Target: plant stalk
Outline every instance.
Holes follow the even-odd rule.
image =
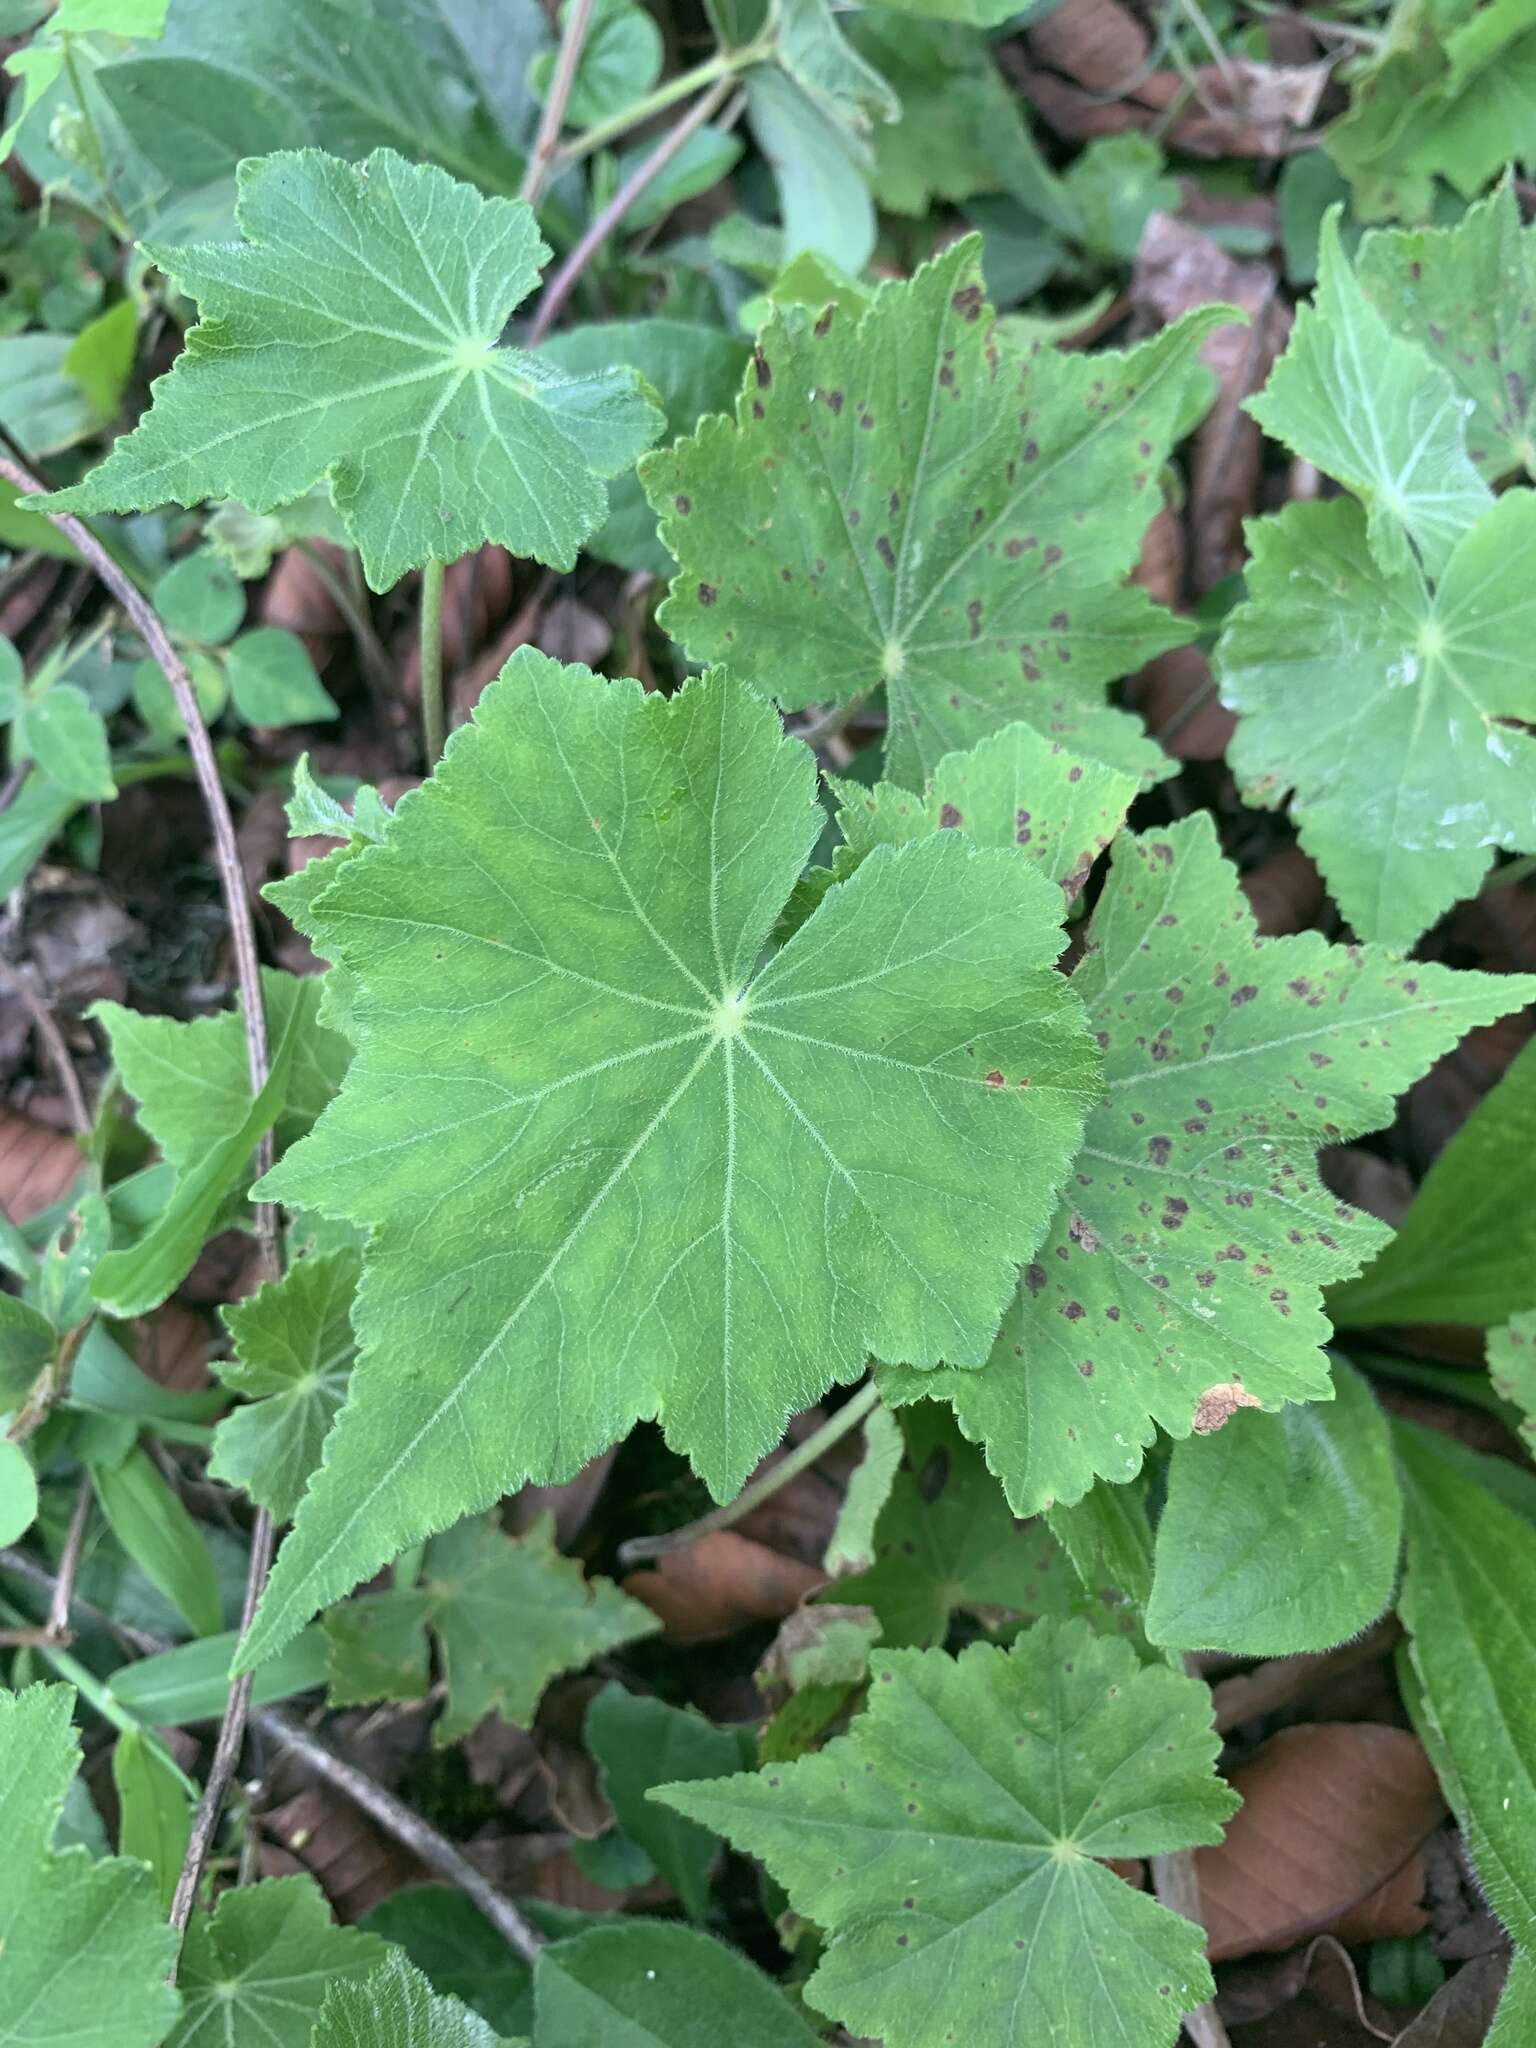
[[[567,0],[559,48],[548,94],[533,147],[526,168],[519,196],[530,206],[536,208],[556,156],[560,132],[594,10],[594,0]]]
[[[442,754],[446,738],[443,675],[442,614],[446,569],[443,563],[429,559],[422,571],[420,598],[420,682],[422,729],[426,771],[431,774]]]
[[[648,119],[689,96],[772,57],[776,44],[776,34],[770,33],[734,50],[720,52],[713,58],[677,76],[604,121],[583,132],[556,152],[552,164],[555,170],[564,170]]]

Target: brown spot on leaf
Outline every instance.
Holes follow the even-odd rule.
[[[960,826],[963,822],[963,815],[953,804],[946,802],[941,807],[939,822],[941,828],[952,828]]]
[[[1192,1425],[1194,1432],[1202,1435],[1216,1432],[1241,1408],[1258,1409],[1262,1404],[1239,1381],[1215,1384],[1201,1395],[1196,1405]]]
[[[718,596],[718,588],[710,584],[701,582],[698,587],[698,598],[701,605],[707,608],[712,606],[716,603]]]

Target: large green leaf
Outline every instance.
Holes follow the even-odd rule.
[[[718,1727],[696,1712],[630,1693],[612,1681],[591,1702],[584,1726],[585,1746],[602,1771],[602,1787],[621,1833],[645,1851],[660,1874],[678,1894],[689,1917],[701,1921],[707,1917],[710,1871],[719,1851],[718,1838],[707,1829],[646,1798],[653,1787],[673,1781],[693,1782],[730,1776],[746,1762],[739,1730]]]
[[[762,1858],[797,1910],[828,1931],[829,1946],[805,1993],[815,2008],[892,2048],[935,2048],[963,2037],[993,2048],[1097,2048],[1114,2039],[1154,2048],[1175,2042],[1181,2015],[1211,1994],[1200,1931],[1124,1883],[1095,1859],[1163,1853],[1215,1840],[1236,1802],[1211,1771],[1217,1748],[1205,1687],[1165,1667],[1142,1668],[1128,1643],[1095,1637],[1086,1624],[1042,1621],[1010,1651],[974,1644],[953,1661],[943,1651],[875,1651],[869,1707],[843,1739],[793,1764],[657,1795]]]
[[[1442,1457],[1431,1434],[1399,1428],[1398,1449],[1407,1482],[1407,1563],[1399,1610],[1410,1635],[1412,1667],[1422,1691],[1426,1741],[1439,1769],[1444,1790],[1465,1834],[1487,1897],[1518,1943],[1529,1947],[1536,1925],[1536,1530]]]
[[[1146,772],[1160,759],[1126,715],[1106,707],[1102,687],[1190,632],[1125,581],[1157,502],[1157,476],[1179,422],[1195,348],[1223,311],[1207,308],[1127,354],[1068,355],[996,332],[980,284],[978,240],[967,237],[906,282],[883,285],[863,318],[788,306],[766,326],[732,420],[707,418],[693,438],[646,458],[640,473],[680,569],[659,618],[697,659],[725,659],[790,708],[885,686],[890,715],[887,767],[893,779],[915,787],[941,756],[1019,718],[1085,752]]]
[[[387,1955],[384,1943],[375,1936],[335,1925],[325,1898],[311,1877],[295,1876],[224,1891],[213,1914],[198,1913],[189,1924],[176,1981],[184,2002],[180,2019],[165,2048],[306,2048],[329,1986],[365,1978]]]
[[[1340,1326],[1418,1322],[1462,1323],[1485,1327],[1505,1321],[1536,1301],[1536,1044],[1529,1043],[1448,1142],[1429,1170],[1400,1229],[1359,1277],[1330,1291],[1327,1309]]]
[[[1109,1099],[1091,1115],[1080,1156],[1044,1246],[1026,1269],[989,1361],[979,1372],[882,1371],[889,1399],[940,1397],[953,1401],[966,1434],[981,1440],[1017,1514],[1081,1497],[1097,1475],[1121,1481],[1137,1471],[1158,1424],[1178,1438],[1212,1426],[1234,1407],[1329,1398],[1321,1286],[1356,1271],[1387,1238],[1385,1226],[1333,1198],[1317,1172],[1317,1149],[1387,1124],[1394,1098],[1467,1031],[1532,999],[1536,977],[1493,977],[1404,962],[1378,948],[1331,946],[1317,933],[1261,940],[1234,870],[1221,858],[1209,816],[1201,813],[1163,833],[1121,837],[1091,925],[1089,950],[1073,976],[1104,1048]]]
[[[1389,575],[1372,555],[1364,515],[1348,500],[1290,505],[1280,516],[1249,523],[1248,600],[1232,613],[1217,652],[1223,700],[1241,719],[1228,754],[1249,801],[1277,807],[1289,792],[1302,843],[1318,862],[1341,909],[1360,936],[1407,948],[1456,901],[1474,895],[1497,847],[1536,848],[1536,742],[1513,721],[1536,721],[1536,681],[1527,658],[1536,624],[1536,591],[1525,565],[1536,542],[1536,492],[1506,493],[1455,546],[1433,591],[1413,561]]]
[[[425,788],[403,800],[380,845],[352,855],[311,909],[323,950],[357,976],[360,1047],[342,1092],[312,1136],[261,1185],[279,1198],[370,1224],[352,1389],[280,1559],[252,1644],[262,1654],[408,1544],[532,1476],[565,1476],[652,1413],[721,1498],[736,1490],[794,1413],[862,1370],[869,1351],[925,1363],[985,1357],[1017,1263],[1039,1239],[1097,1081],[1077,999],[1053,972],[1061,893],[1028,863],[947,835],[871,855],[757,974],[753,967],[821,826],[810,751],[786,739],[769,704],[718,671],[667,700],[520,652]]]
[[[435,1996],[427,1979],[414,1969],[399,1950],[390,1950],[385,1960],[370,1976],[358,1981],[342,1979],[329,1988],[310,2041],[310,2048],[527,2048],[527,2044],[498,2036],[486,2022],[451,1996]]]
[[[587,1580],[578,1561],[562,1557],[555,1548],[552,1517],[544,1515],[519,1540],[505,1536],[495,1518],[464,1520],[428,1545],[419,1583],[356,1599],[325,1618],[332,1649],[332,1699],[339,1703],[417,1696],[426,1688],[426,1629],[436,1638],[441,1652],[446,1703],[433,1735],[441,1747],[467,1734],[490,1712],[522,1727],[530,1724],[544,1689],[553,1677],[660,1627],[653,1613],[603,1578]]]
[[[1536,477],[1536,430],[1531,413],[1536,399],[1536,226],[1523,228],[1512,182],[1506,178],[1496,192],[1469,209],[1453,229],[1379,232],[1365,236],[1356,259],[1360,288],[1395,333],[1429,353],[1473,407],[1468,423],[1469,452],[1476,466],[1491,480],[1521,469]]]
[[[977,1448],[963,1440],[947,1411],[924,1402],[902,1415],[906,1455],[875,1529],[874,1562],[867,1571],[836,1583],[828,1595],[838,1603],[867,1605],[875,1611],[885,1647],[927,1647],[943,1645],[955,1610],[965,1610],[985,1624],[1015,1616],[1070,1615],[1082,1605],[1075,1572],[1042,1523],[1016,1520]]]
[[[354,166],[316,151],[287,152],[241,164],[238,218],[245,241],[158,251],[155,258],[198,303],[203,317],[139,423],[83,482],[46,500],[50,508],[101,513],[236,497],[259,514],[295,500],[325,479],[374,589],[388,589],[411,567],[450,561],[491,541],[566,569],[608,510],[604,479],[629,466],[662,422],[631,370],[567,379],[530,354],[498,345],[508,317],[533,287],[547,252],[523,202],[483,198],[434,166],[414,166],[387,149]]]
[[[1467,451],[1467,406],[1448,374],[1417,348],[1397,338],[1363,292],[1341,248],[1337,207],[1325,217],[1320,240],[1318,281],[1312,303],[1300,309],[1286,351],[1276,364],[1261,395],[1247,402],[1247,409],[1268,433],[1357,493],[1366,505],[1370,545],[1385,575],[1394,578],[1408,571],[1413,543],[1432,578],[1441,574],[1457,541],[1474,525],[1492,501]]]
[[[34,1686],[18,1694],[0,1690],[0,1966],[0,2043],[6,2048],[56,2048],[64,2042],[88,2042],[91,2048],[158,2048],[177,2014],[178,2000],[166,1981],[177,1953],[175,1935],[162,1918],[155,1882],[147,1866],[125,1859],[95,1860],[84,1846],[55,1853],[49,1845],[79,1760],[79,1743],[71,1724],[74,1691],[65,1686]]]
[[[1239,1411],[1217,1432],[1175,1444],[1169,1465],[1166,1503],[1158,1524],[1154,1576],[1145,1625],[1152,1641],[1181,1650],[1217,1649],[1244,1656],[1275,1657],[1330,1648],[1367,1628],[1388,1605],[1396,1581],[1403,1507],[1385,1419],[1366,1383],[1340,1360],[1334,1367],[1335,1401],[1288,1407],[1276,1415]]]
[[[713,2048],[728,2038],[731,2048],[815,2048],[817,2037],[769,1979],[737,1953],[696,1930],[674,1924],[629,1920],[594,1929],[544,1949],[535,1967],[538,2048]]]
[[[312,1472],[317,1467],[325,1434],[342,1401],[356,1346],[349,1317],[361,1269],[359,1252],[341,1250],[302,1260],[251,1298],[222,1311],[235,1347],[235,1358],[214,1364],[220,1381],[246,1399],[216,1426],[209,1475],[241,1487],[280,1522],[290,1519]]]

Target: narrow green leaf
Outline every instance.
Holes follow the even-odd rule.
[[[12,1295],[0,1295],[0,1413],[19,1407],[52,1357],[58,1340],[53,1323],[36,1308]]]
[[[1485,1327],[1508,1320],[1536,1299],[1536,1043],[1528,1044],[1439,1153],[1419,1189],[1400,1229],[1359,1277],[1329,1292],[1328,1313],[1340,1327],[1415,1322],[1462,1323]]]
[[[320,1887],[308,1876],[292,1876],[225,1890],[213,1914],[196,1913],[188,1927],[176,1981],[184,2002],[180,2021],[167,2039],[166,2048],[309,2048],[317,2018],[332,1986],[351,1986],[368,1977],[390,1954],[376,1936],[336,1925]]]
[[[729,1777],[746,1762],[739,1730],[715,1726],[698,1713],[635,1694],[612,1681],[592,1700],[584,1723],[585,1745],[602,1770],[602,1788],[623,1834],[645,1851],[661,1876],[674,1888],[691,1918],[702,1921],[708,1914],[710,1873],[720,1847],[718,1834],[647,1798],[653,1788],[674,1781],[690,1783]]]
[[[873,1409],[863,1424],[864,1450],[859,1463],[850,1475],[823,1561],[825,1571],[833,1578],[866,1570],[875,1562],[875,1527],[889,1497],[905,1448],[900,1424],[883,1403]]]
[[[1075,1148],[1097,1069],[1074,997],[1048,966],[1059,946],[1060,892],[1027,863],[944,833],[918,846],[876,850],[755,976],[754,963],[821,827],[811,754],[785,737],[770,706],[718,670],[666,699],[525,653],[515,656],[433,778],[389,823],[385,845],[349,857],[312,908],[322,950],[357,976],[360,1050],[343,1091],[309,1142],[282,1161],[262,1191],[370,1226],[351,1391],[281,1556],[252,1640],[261,1654],[404,1547],[530,1476],[565,1475],[659,1408],[670,1438],[724,1499],[781,1436],[787,1416],[863,1370],[868,1351],[930,1363],[984,1356],[1020,1256],[1027,1257]],[[422,1228],[444,1202],[473,1224],[466,1235]]]
[[[52,783],[78,801],[108,801],[118,794],[112,775],[109,744],[104,722],[83,691],[68,682],[59,682],[25,705],[15,725],[18,748],[30,755]]]
[[[181,1774],[169,1768],[160,1755],[136,1729],[128,1728],[119,1734],[112,1756],[113,1780],[119,1803],[119,1846],[123,1855],[147,1863],[155,1879],[163,1912],[169,1910],[190,1837],[191,1811]]]
[[[135,1449],[120,1465],[94,1464],[90,1469],[95,1495],[121,1548],[177,1610],[195,1635],[217,1634],[223,1627],[222,1603],[214,1564],[198,1526],[143,1449]]]
[[[1303,845],[1317,860],[1345,916],[1360,936],[1406,949],[1456,901],[1475,894],[1497,847],[1536,848],[1536,743],[1517,723],[1536,719],[1536,686],[1525,658],[1536,628],[1536,593],[1522,567],[1536,540],[1536,492],[1515,489],[1499,500],[1450,548],[1433,592],[1411,560],[1389,574],[1372,554],[1363,513],[1347,500],[1292,504],[1279,516],[1249,523],[1248,600],[1231,613],[1217,651],[1223,701],[1241,717],[1229,754],[1248,801],[1277,808],[1288,796]]]
[[[1475,524],[1492,500],[1467,451],[1466,405],[1447,374],[1420,351],[1396,337],[1364,294],[1340,246],[1338,207],[1323,219],[1314,301],[1299,310],[1289,342],[1261,394],[1245,406],[1266,432],[1355,492],[1366,505],[1370,546],[1386,577],[1400,577],[1410,568],[1410,540],[1433,578],[1441,574],[1457,541]]]
[[[981,285],[978,239],[966,237],[906,282],[883,285],[862,320],[790,306],[765,327],[732,419],[705,419],[692,438],[645,458],[640,475],[680,569],[659,619],[697,660],[724,659],[790,708],[885,687],[890,720],[886,768],[893,780],[915,788],[943,756],[1019,719],[1080,752],[1146,774],[1161,758],[1126,715],[1105,705],[1103,686],[1190,633],[1124,580],[1137,559],[1198,342],[1232,312],[1208,307],[1127,354],[1074,355],[1014,342],[995,328]]]
[[[952,1661],[943,1651],[875,1651],[869,1707],[824,1753],[748,1775],[656,1795],[763,1859],[798,1911],[828,1931],[828,1947],[805,1992],[814,2008],[891,2048],[934,2048],[963,2037],[994,2048],[1098,2048],[1115,2038],[1172,2048],[1182,2015],[1212,1992],[1200,1931],[1113,1876],[1097,1858],[1163,1853],[1216,1839],[1236,1802],[1211,1771],[1217,1748],[1205,1686],[1163,1667],[1140,1668],[1128,1643],[1095,1637],[1086,1623],[1044,1622],[1025,1633],[1012,1651],[974,1644]]]
[[[475,551],[487,540],[566,569],[607,511],[603,479],[629,466],[661,423],[632,371],[567,380],[524,352],[498,345],[508,317],[533,287],[547,252],[526,204],[483,197],[439,171],[380,149],[358,167],[310,150],[242,163],[238,216],[245,241],[154,252],[182,289],[197,298],[203,318],[143,418],[86,480],[46,500],[49,508],[100,512],[235,497],[259,513],[290,503],[329,477],[335,502],[374,590],[387,590],[409,569]]]
[[[1394,1099],[1467,1031],[1533,999],[1536,977],[1476,975],[1405,961],[1381,948],[1331,946],[1317,933],[1261,939],[1234,869],[1222,858],[1208,813],[1157,833],[1121,835],[1090,928],[1088,949],[1073,976],[1105,1054],[1109,1099],[1095,1111],[1045,1244],[1029,1264],[983,1369],[923,1374],[887,1366],[878,1375],[888,1400],[943,1398],[953,1403],[966,1436],[982,1442],[1017,1514],[1079,1499],[1097,1476],[1122,1481],[1136,1472],[1157,1425],[1179,1439],[1237,1407],[1329,1398],[1323,1283],[1355,1272],[1386,1241],[1386,1227],[1334,1198],[1317,1173],[1318,1149],[1387,1124]]]
[[[21,1445],[6,1438],[0,1438],[0,1544],[9,1545],[18,1542],[35,1521],[39,1502],[37,1479],[29,1456]]]
[[[535,1967],[538,2048],[705,2048],[727,2036],[732,2048],[813,2048],[818,2038],[767,1977],[734,1951],[704,1933],[673,1924],[630,1920],[592,1930],[544,1949]]]
[[[1431,1434],[1398,1427],[1397,1446],[1407,1485],[1407,1566],[1398,1610],[1410,1634],[1412,1664],[1423,1689],[1423,1707],[1432,1724],[1430,1748],[1443,1747],[1450,1769],[1441,1782],[1465,1834],[1487,1898],[1519,1943],[1528,1944],[1536,1924],[1536,1531],[1442,1457]]]
[[[246,1399],[220,1422],[215,1433],[209,1475],[241,1487],[280,1523],[289,1520],[320,1457],[325,1434],[343,1399],[356,1347],[349,1317],[361,1270],[361,1255],[354,1250],[306,1258],[252,1297],[221,1311],[237,1352],[233,1360],[215,1361],[213,1369],[225,1387]]]
[[[112,1674],[112,1693],[120,1704],[149,1726],[164,1727],[219,1720],[230,1690],[229,1664],[238,1638],[231,1632],[219,1632],[134,1661]],[[327,1679],[329,1646],[324,1631],[317,1626],[307,1629],[256,1670],[252,1694],[252,1706],[272,1705],[323,1686]]]
[[[1402,1502],[1385,1418],[1365,1381],[1337,1359],[1332,1403],[1287,1407],[1276,1416],[1238,1411],[1216,1432],[1175,1444],[1168,1471],[1167,1498],[1157,1529],[1155,1573],[1146,1615],[1146,1630],[1153,1643],[1182,1650],[1221,1650],[1241,1656],[1278,1657],[1330,1648],[1367,1628],[1388,1605],[1396,1581],[1402,1522]]]
[[[92,2048],[158,2048],[176,2015],[178,1999],[167,1983],[176,1953],[176,1936],[163,1920],[153,1878],[144,1865],[124,1859],[95,1860],[84,1846],[53,1853],[54,1831],[79,1763],[79,1745],[70,1720],[75,1695],[67,1686],[33,1686],[19,1693],[0,1691],[0,1985],[0,2041],[7,2048],[57,2048],[62,2041],[89,2042]]]

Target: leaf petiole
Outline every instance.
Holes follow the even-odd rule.
[[[441,756],[445,740],[442,658],[442,611],[445,575],[445,564],[430,559],[422,569],[420,625],[420,681],[423,741],[426,767],[429,774]]]
[[[733,50],[719,52],[713,58],[677,76],[562,146],[553,157],[552,168],[558,174],[644,121],[689,96],[772,57],[776,47],[776,30],[771,30],[752,42]]]

